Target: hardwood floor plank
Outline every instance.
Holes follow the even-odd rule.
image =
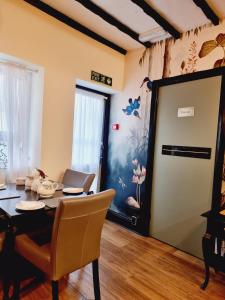
[[[99,262],[102,300],[225,300],[225,274],[216,274],[211,269],[211,279],[207,288],[204,292],[199,286],[204,277],[204,267],[203,262],[199,259],[152,238],[148,238],[140,236],[106,220],[104,227],[101,244],[101,256]],[[73,273],[64,278],[60,283],[60,300],[93,300],[94,296],[92,278],[92,267],[89,265],[84,268]],[[46,281],[37,286],[36,288],[21,296],[21,300],[51,300],[51,287],[50,282]],[[0,290],[0,297],[3,295]]]

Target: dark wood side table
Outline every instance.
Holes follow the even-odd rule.
[[[202,239],[202,244],[203,254],[205,266],[205,279],[201,286],[202,290],[206,288],[208,284],[210,276],[210,267],[213,267],[216,272],[220,271],[225,273],[225,220],[225,216],[218,213],[211,211],[209,211],[202,214],[203,217],[207,218],[207,229],[205,234]]]

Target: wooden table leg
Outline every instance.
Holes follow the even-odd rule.
[[[210,276],[210,271],[209,266],[206,262],[205,265],[205,278],[204,282],[200,285],[201,289],[205,290],[208,284]]]
[[[205,290],[209,282],[210,276],[210,268],[208,263],[207,262],[209,259],[211,252],[211,235],[206,233],[203,237],[202,240],[202,248],[204,260],[205,270],[205,278],[204,282],[200,285],[201,289]]]

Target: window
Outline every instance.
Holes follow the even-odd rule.
[[[92,187],[93,190],[98,190],[97,186],[100,173],[100,157],[102,144],[103,124],[104,120],[105,98],[104,96],[83,90],[79,89],[76,90],[74,122],[73,141],[72,168],[75,170],[81,171],[89,173],[95,173],[96,177]]]
[[[4,146],[7,157],[6,170],[7,182],[14,182],[17,177],[25,176],[29,174],[31,170],[39,164],[40,154],[40,142],[41,120],[41,111],[42,107],[40,83],[41,83],[41,72],[24,66],[13,61],[8,61],[0,60],[0,144]]]

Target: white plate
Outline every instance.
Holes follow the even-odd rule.
[[[21,201],[17,203],[16,206],[17,209],[22,210],[29,211],[41,209],[45,207],[45,203],[40,201]]]
[[[7,186],[4,184],[0,184],[0,190],[2,190],[6,189]]]
[[[64,188],[62,191],[64,192],[62,193],[69,194],[71,195],[72,194],[76,195],[74,194],[82,194],[83,192],[83,188]]]

